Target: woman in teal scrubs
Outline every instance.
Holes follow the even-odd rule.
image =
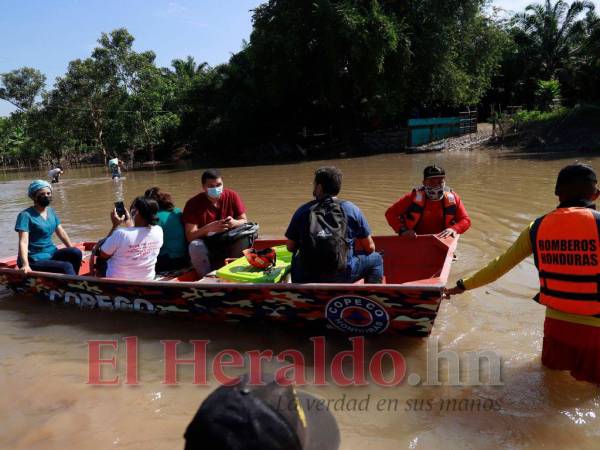
[[[163,243],[157,260],[156,269],[157,272],[162,272],[180,269],[189,265],[188,249],[182,217],[182,213],[181,209],[175,207],[171,195],[167,192],[161,191],[159,187],[152,187],[145,192],[145,197],[151,198],[158,202],[159,208],[158,216],[159,220],[158,224],[163,230]]]
[[[26,274],[32,270],[72,275],[77,275],[81,264],[82,254],[79,249],[73,247],[69,238],[53,208],[48,207],[52,200],[52,186],[44,180],[35,180],[29,185],[28,194],[35,204],[20,212],[17,218],[15,229],[19,235],[19,250],[18,265]],[[57,249],[52,240],[52,236],[55,232],[66,248]]]

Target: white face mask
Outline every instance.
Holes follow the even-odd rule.
[[[442,183],[442,184],[436,187],[432,187],[424,186],[426,194],[429,200],[436,201],[442,200],[444,192],[445,184],[446,183]]]

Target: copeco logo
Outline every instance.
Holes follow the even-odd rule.
[[[379,303],[364,297],[352,295],[345,295],[331,299],[326,306],[326,317],[333,326],[342,331],[349,332],[355,334],[378,334],[384,332],[387,328],[390,321],[388,313]]]

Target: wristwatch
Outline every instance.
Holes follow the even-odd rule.
[[[466,290],[463,279],[462,278],[458,280],[457,279],[456,285],[459,289]]]

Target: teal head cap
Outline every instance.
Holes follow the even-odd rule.
[[[28,188],[28,196],[33,199],[35,197],[35,193],[41,189],[46,188],[50,189],[51,192],[52,190],[51,184],[44,180],[36,180],[32,182],[31,182]]]

